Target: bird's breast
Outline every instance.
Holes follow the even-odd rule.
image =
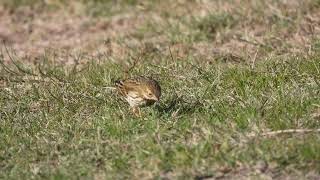
[[[139,106],[143,106],[147,103],[146,102],[142,97],[134,96],[127,96],[126,99],[130,106],[133,107]]]

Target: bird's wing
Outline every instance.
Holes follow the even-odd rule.
[[[126,95],[130,92],[132,91],[136,91],[141,88],[141,83],[143,83],[139,80],[135,79],[128,79],[124,80],[120,80],[115,82],[116,86],[122,95]]]

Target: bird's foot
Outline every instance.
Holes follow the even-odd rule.
[[[134,107],[132,108],[133,114],[137,117],[142,117],[141,111],[139,107]]]

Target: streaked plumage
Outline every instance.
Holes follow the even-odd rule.
[[[129,104],[131,108],[132,108],[135,115],[141,115],[139,107],[148,106],[153,104],[157,101],[159,101],[161,94],[161,90],[160,86],[158,82],[151,78],[139,76],[140,77],[131,78],[123,80],[119,80],[115,82],[115,84],[117,88],[120,93],[126,100]]]

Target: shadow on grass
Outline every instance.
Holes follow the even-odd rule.
[[[160,116],[167,115],[175,116],[180,115],[189,115],[194,113],[195,111],[200,109],[203,108],[203,104],[201,104],[199,100],[194,100],[188,101],[182,97],[173,97],[161,104],[156,106],[157,111],[159,112]]]

